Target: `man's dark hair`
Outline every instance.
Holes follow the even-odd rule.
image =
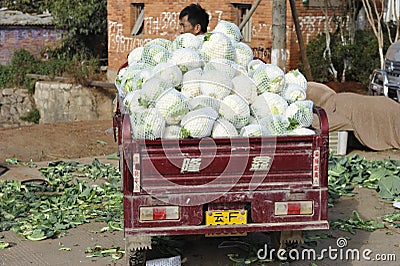
[[[179,16],[180,21],[183,17],[188,16],[188,20],[191,24],[193,26],[197,25],[198,23],[201,27],[201,31],[206,34],[209,22],[209,16],[207,12],[198,4],[189,4],[191,5],[185,7],[180,13]]]

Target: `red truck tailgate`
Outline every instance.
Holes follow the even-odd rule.
[[[132,147],[123,149],[130,152],[125,154],[126,159],[132,156],[131,160],[133,168],[140,172],[140,188],[150,194],[167,193],[192,193],[207,192],[249,190],[261,189],[294,188],[298,187],[305,188],[315,186],[315,181],[318,185],[324,185],[326,180],[313,180],[314,167],[320,167],[320,148],[317,143],[322,143],[318,135],[312,136],[302,136],[267,138],[208,139],[174,140],[158,140],[154,141],[142,140],[127,144]],[[134,156],[138,159],[134,162]],[[317,160],[314,166],[314,158]]]

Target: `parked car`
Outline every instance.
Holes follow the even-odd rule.
[[[389,46],[385,58],[385,65],[384,69],[375,69],[370,77],[370,83],[368,87],[370,95],[376,95],[380,96],[383,95],[392,99],[396,101],[396,102],[400,102],[400,41],[398,41]]]

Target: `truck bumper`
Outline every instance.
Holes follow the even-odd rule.
[[[262,232],[275,231],[298,230],[320,230],[329,229],[329,225],[328,221],[312,221],[308,222],[295,222],[273,223],[255,223],[243,225],[235,225],[213,226],[200,225],[194,226],[163,227],[149,228],[125,228],[125,236],[143,234],[158,236],[163,235],[176,235],[199,234],[219,234],[222,236],[226,234],[248,232]]]

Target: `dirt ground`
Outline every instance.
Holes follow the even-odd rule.
[[[109,162],[107,155],[115,154],[118,148],[113,136],[111,117],[110,120],[98,121],[87,121],[37,125],[7,129],[0,129],[0,165],[6,165],[5,160],[9,158],[15,158],[22,162],[32,161],[44,165],[49,161],[73,159],[89,163],[93,158],[97,158],[102,162]],[[91,231],[97,231],[105,225],[93,222],[70,230],[67,235],[57,239],[49,239],[37,242],[28,241],[10,231],[0,233],[1,240],[13,243],[12,247],[0,251],[0,265],[8,266],[31,265],[126,265],[125,260],[121,259],[115,262],[110,262],[110,258],[86,258],[84,251],[87,246],[101,245],[107,247],[115,246],[124,247],[124,237],[122,232],[95,234]],[[323,233],[331,236],[325,239],[317,239],[317,249],[328,248],[337,248],[337,241],[340,237],[344,237],[348,240],[347,247],[363,251],[369,249],[374,254],[395,254],[397,262],[378,262],[382,265],[399,265],[400,255],[400,229],[387,228],[371,232],[359,231],[354,235],[341,231],[329,229],[321,232],[308,232],[313,236]],[[200,236],[183,238],[182,243],[184,253],[182,259],[185,265],[193,266],[210,265],[236,265],[228,258],[227,254],[240,252],[240,247],[234,246],[222,248],[222,244],[231,239],[221,238],[207,238]],[[342,197],[334,207],[329,209],[329,221],[352,216],[352,210],[357,210],[364,219],[375,219],[395,210],[391,205],[379,199],[376,191],[368,189],[357,189],[355,197]],[[37,170],[21,166],[10,166],[10,171],[3,175],[0,179],[34,177],[39,174]],[[376,260],[367,261],[363,260],[324,259],[318,261],[314,261],[315,265],[378,265]],[[396,150],[377,152],[361,150],[354,150],[350,153],[358,153],[369,159],[383,159],[389,157],[400,160],[400,152]],[[243,243],[254,237],[266,242],[270,240],[268,235],[262,234],[237,239],[229,243]],[[310,261],[304,260],[287,263],[270,263],[265,265],[312,265]],[[60,251],[60,246],[71,247],[71,251]],[[119,165],[117,159],[110,162]],[[360,92],[366,93],[362,87]]]
[[[56,124],[37,124],[30,126],[7,129],[0,129],[0,164],[4,162],[6,158],[16,158],[21,161],[26,162],[31,160],[35,162],[88,157],[106,155],[117,152],[117,145],[114,139],[112,128],[112,121],[110,117],[111,120],[86,121],[55,123]]]

